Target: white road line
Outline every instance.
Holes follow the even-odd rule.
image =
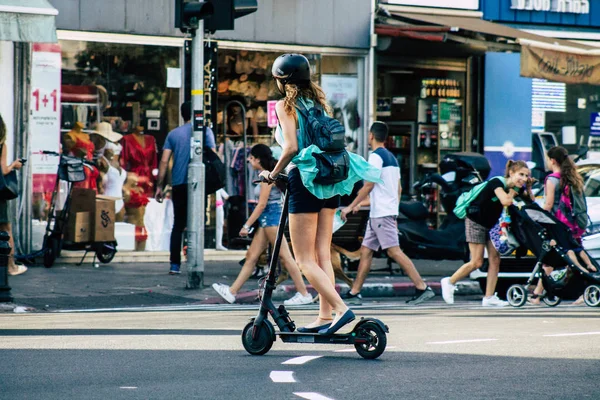
[[[460,340],[450,341],[430,342],[426,342],[426,344],[451,344],[468,343],[483,342],[496,341],[499,339],[472,339],[470,340]]]
[[[271,371],[270,376],[271,380],[276,383],[292,383],[296,382],[294,378],[293,377],[293,371]]]
[[[579,333],[572,333],[556,334],[542,335],[545,337],[560,337],[579,336],[596,335],[600,335],[600,332],[583,332]]]
[[[330,398],[322,395],[318,393],[310,392],[294,392],[295,395],[300,397],[304,399],[313,400],[334,400]]]
[[[300,356],[302,357],[298,357],[282,362],[283,365],[301,365],[313,360],[323,357],[321,356]]]
[[[334,350],[334,352],[353,352],[357,351],[353,348],[345,348],[347,349]]]
[[[133,390],[138,388],[136,387],[130,386],[132,387],[126,386],[122,386],[124,387],[120,387],[120,389]]]

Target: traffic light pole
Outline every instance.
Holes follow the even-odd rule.
[[[197,28],[192,34],[192,77],[191,82],[192,88],[191,92],[192,104],[192,132],[190,162],[188,169],[188,199],[187,222],[187,289],[198,289],[203,287],[204,269],[205,198],[205,167],[202,160],[202,155],[204,135],[204,81],[203,77],[204,69],[204,21],[199,19]]]

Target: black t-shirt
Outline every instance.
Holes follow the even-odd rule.
[[[501,188],[505,190],[503,182],[498,178],[494,178],[489,181],[485,187],[470,204],[467,210],[467,217],[477,223],[489,229],[491,229],[498,221],[504,207],[494,192],[497,188]]]

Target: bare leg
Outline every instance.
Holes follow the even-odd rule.
[[[418,272],[410,258],[401,250],[399,246],[397,246],[387,249],[387,253],[403,270],[415,285],[416,289],[425,290],[427,286]]]
[[[245,282],[249,279],[260,256],[268,246],[267,237],[263,228],[259,228],[255,234],[249,249],[246,254],[245,262],[241,270],[236,279],[230,288],[230,292],[235,295],[237,294]]]
[[[323,209],[319,212],[317,229],[315,250],[317,258],[317,262],[321,269],[325,272],[335,291],[335,276],[331,260],[331,245],[333,225],[333,221],[335,210],[333,209]],[[331,317],[332,311],[331,303],[321,300],[319,303],[319,316],[323,317],[327,316]],[[339,296],[336,291],[335,293],[338,298]]]
[[[585,251],[581,251],[579,254],[579,255],[581,259],[587,267],[588,270],[593,272],[597,272],[597,270],[595,266],[593,264]]]
[[[315,213],[303,213],[301,214],[290,214],[289,222],[291,239],[296,259],[301,270],[308,280],[319,294],[321,300],[320,304],[327,303],[327,305],[321,305],[319,316],[317,323],[320,319],[328,321],[331,316],[331,308],[338,314],[341,315],[347,310],[347,306],[343,302],[332,283],[331,278],[317,263],[316,248],[317,244],[317,232],[319,220],[319,214]],[[332,227],[333,210],[329,222]],[[328,307],[331,307],[329,313],[327,313]]]
[[[483,265],[484,250],[485,246],[484,244],[469,243],[469,248],[471,256],[471,260],[460,267],[450,278],[450,283],[454,286],[458,281],[467,277],[473,271],[479,268]]]
[[[498,275],[500,266],[500,256],[498,252],[494,247],[492,242],[488,240],[487,244],[488,256],[488,260],[489,264],[487,274],[486,290],[485,297],[489,297],[493,296],[495,292],[498,279]]]
[[[360,259],[357,274],[351,289],[351,294],[358,294],[361,290],[364,283],[368,275],[371,268],[373,256],[373,251],[365,246],[361,246],[360,251]]]
[[[533,304],[540,304],[540,301],[539,296],[543,293],[544,288],[543,287],[542,278],[540,277],[535,288],[533,292],[534,296],[535,295],[539,297],[531,298],[529,301]],[[541,273],[543,274],[550,275],[550,274],[554,269],[553,267],[543,264]]]
[[[297,291],[303,295],[307,295],[308,293],[306,286],[302,277],[301,271],[292,256],[286,239],[283,236],[279,256],[283,266],[288,272],[294,283]],[[277,231],[277,227],[266,227],[264,230],[269,241],[274,247]]]

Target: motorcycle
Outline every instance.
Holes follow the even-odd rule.
[[[431,174],[427,175],[413,186],[417,195],[415,200],[400,203],[399,214],[397,221],[400,243],[402,249],[408,257],[415,259],[446,260],[467,260],[468,252],[465,240],[465,233],[464,220],[458,218],[452,212],[460,195],[487,179],[491,171],[491,167],[488,160],[481,154],[464,152],[449,154],[445,156],[440,164],[440,174]],[[431,213],[424,203],[422,195],[424,191],[437,191],[439,198],[439,204],[447,213],[439,227],[434,230],[430,228],[428,222],[434,214],[437,220],[437,213]]]

